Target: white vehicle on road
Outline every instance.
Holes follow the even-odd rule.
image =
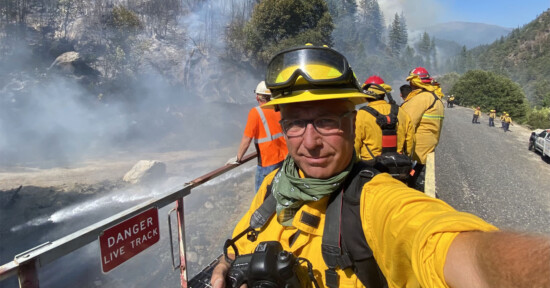
[[[534,144],[534,150],[537,151],[541,152],[541,154],[543,158],[548,157],[550,157],[550,128],[539,133],[535,139]]]

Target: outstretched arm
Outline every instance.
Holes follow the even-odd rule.
[[[543,236],[538,236],[509,232],[464,232],[455,238],[449,249],[444,268],[445,279],[450,287],[550,287],[550,238]]]
[[[237,161],[240,162],[246,151],[247,151],[252,140],[250,137],[243,135],[239,148],[237,155]]]

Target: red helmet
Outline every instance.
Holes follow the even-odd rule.
[[[376,84],[380,85],[385,83],[383,79],[379,76],[377,75],[373,75],[371,76],[365,80],[364,85],[369,84]]]
[[[421,82],[426,83],[432,83],[433,80],[426,69],[422,67],[416,67],[409,72],[409,77],[406,79],[409,80],[413,78],[411,77],[418,76],[421,80]]]

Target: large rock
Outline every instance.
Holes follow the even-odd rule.
[[[85,83],[90,83],[96,81],[100,74],[99,72],[87,64],[78,52],[73,51],[69,51],[64,53],[60,55],[53,61],[48,70],[55,68],[55,70],[67,75],[72,75]]]
[[[133,166],[131,170],[126,173],[123,178],[123,181],[134,184],[140,184],[154,182],[164,178],[166,171],[166,166],[164,163],[154,160],[140,160]]]
[[[70,51],[62,54],[56,58],[49,68],[50,70],[53,66],[58,68],[62,71],[69,73],[74,73],[75,69],[75,65],[74,64],[81,61],[81,58],[79,53],[74,51]]]

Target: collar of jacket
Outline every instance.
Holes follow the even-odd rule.
[[[416,89],[412,91],[408,94],[408,95],[404,101],[405,102],[411,99],[425,90],[421,89]]]

